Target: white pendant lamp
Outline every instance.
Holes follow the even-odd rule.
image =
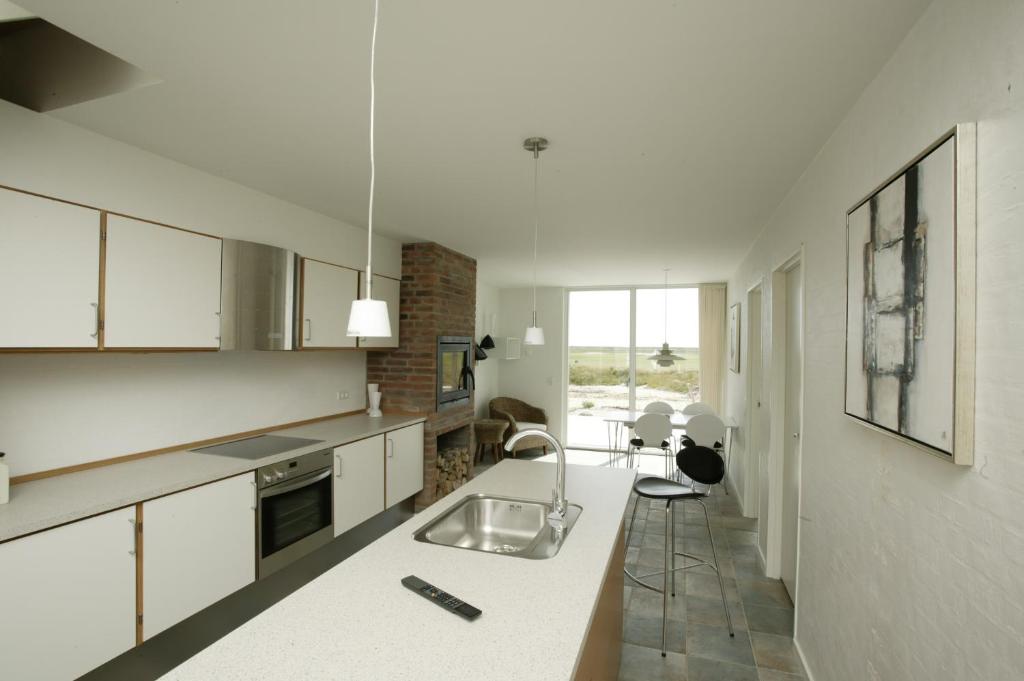
[[[668,336],[667,332],[668,316],[668,274],[669,270],[665,268],[664,273],[665,280],[664,295],[664,316],[665,332],[663,345],[660,351],[650,356],[648,359],[655,362],[659,366],[664,367],[673,366],[675,361],[680,361],[683,359],[673,354],[667,341]]]
[[[375,180],[375,158],[374,135],[375,105],[375,86],[374,79],[375,53],[379,8],[379,0],[374,0],[374,13],[371,43],[370,66],[370,119],[369,138],[370,160],[370,181],[368,215],[368,240],[365,297],[352,302],[347,331],[347,336],[368,337],[391,337],[391,328],[386,301],[372,299],[372,245]]]
[[[523,144],[524,148],[533,153],[534,161],[534,182],[533,186],[534,206],[534,242],[533,265],[533,299],[532,322],[525,332],[523,342],[527,345],[545,345],[543,328],[537,325],[537,302],[536,304],[538,239],[539,231],[539,207],[538,190],[539,158],[540,152],[548,147],[548,140],[542,137],[532,137],[526,139]]]

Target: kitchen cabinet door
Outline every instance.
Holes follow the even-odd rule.
[[[247,473],[143,503],[142,530],[143,638],[148,639],[255,580],[256,487],[255,473]]]
[[[220,333],[221,239],[123,217],[108,215],[106,240],[104,337],[106,348],[159,348],[218,349]]]
[[[0,348],[98,348],[99,315],[100,217],[99,211],[0,188]]]
[[[400,281],[374,274],[373,279],[372,295],[374,299],[384,300],[387,305],[392,335],[387,337],[360,337],[357,344],[362,348],[394,348],[399,346]],[[359,272],[360,284],[360,297],[365,294],[365,272]]]
[[[358,271],[314,260],[302,258],[299,348],[356,348],[356,338],[347,336],[347,327],[351,304],[358,292]]]
[[[385,510],[384,496],[385,490],[385,435],[379,435],[339,447],[334,449],[334,534],[337,536]]]
[[[2,615],[0,619],[0,678],[29,681],[63,680],[76,678],[133,647],[136,639],[136,603],[135,510],[132,506],[0,544],[0,582],[3,586]]]
[[[423,488],[423,441],[424,435],[423,424],[421,423],[386,433],[386,506],[389,508],[395,504],[417,493]]]

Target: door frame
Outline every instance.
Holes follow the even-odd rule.
[[[781,578],[782,535],[782,500],[786,435],[785,429],[786,380],[786,316],[787,296],[786,281],[787,273],[797,266],[801,265],[801,299],[799,303],[801,311],[801,347],[805,348],[806,332],[806,270],[805,247],[803,243],[771,272],[770,304],[770,380],[768,393],[770,417],[769,452],[769,496],[767,526],[767,554],[765,558],[765,572],[768,577]],[[793,596],[795,605],[799,589],[800,523],[799,519],[802,515],[802,493],[797,501],[798,523],[796,541],[796,592]],[[806,366],[806,351],[801,351],[801,384],[798,391],[800,406],[803,413]],[[801,423],[801,436],[798,442],[800,466],[803,462],[802,448],[803,440]]]
[[[759,429],[756,424],[758,415],[754,408],[755,382],[759,384],[757,388],[757,394],[763,397],[764,371],[762,330],[764,317],[763,310],[763,281],[759,279],[746,289],[745,347],[747,348],[746,367],[746,386],[745,453],[744,490],[742,490],[742,510],[745,517],[755,518],[759,516],[761,464],[761,444],[755,436]],[[755,296],[757,300],[757,322],[756,327],[752,322]],[[759,369],[756,376],[752,370],[755,353]]]

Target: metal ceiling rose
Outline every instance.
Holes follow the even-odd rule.
[[[523,144],[523,148],[534,153],[535,157],[542,151],[548,148],[549,142],[546,138],[540,137],[531,137],[524,140]]]

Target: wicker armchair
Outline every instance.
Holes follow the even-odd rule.
[[[544,410],[530,405],[520,400],[508,397],[493,398],[489,403],[490,417],[494,419],[500,419],[508,421],[509,425],[504,434],[505,442],[518,431],[530,428],[539,428],[547,431],[548,420]],[[547,441],[537,437],[528,437],[517,442],[512,453],[515,458],[516,452],[528,449],[540,448],[547,454]]]

